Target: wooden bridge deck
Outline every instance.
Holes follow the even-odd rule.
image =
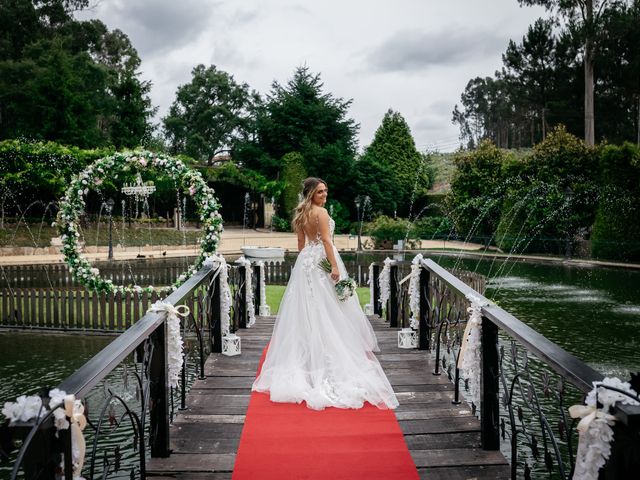
[[[378,316],[369,317],[378,337],[381,351],[378,357],[398,397],[400,405],[395,412],[408,446],[421,478],[432,480],[445,479],[482,479],[509,478],[509,465],[501,452],[483,451],[480,447],[480,423],[467,404],[453,405],[453,386],[446,376],[434,376],[432,361],[428,352],[397,349],[397,330],[390,329]],[[250,397],[250,390],[261,355],[270,338],[275,317],[258,317],[254,327],[237,332],[242,338],[242,355],[233,357],[214,354],[207,359],[204,380],[196,380],[187,397],[187,410],[179,413],[171,427],[171,441],[172,455],[165,459],[151,459],[147,465],[148,477],[157,480],[173,478],[188,480],[215,480],[230,479]]]

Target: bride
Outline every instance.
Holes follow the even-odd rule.
[[[303,199],[295,209],[293,225],[298,237],[299,253],[282,300],[265,360],[260,373],[253,384],[252,391],[269,392],[272,402],[305,402],[309,408],[319,410],[329,407],[346,408],[361,408],[366,401],[380,408],[396,408],[398,402],[391,386],[373,352],[378,350],[377,340],[369,321],[363,313],[356,294],[342,302],[338,299],[334,286],[339,279],[347,277],[346,269],[332,241],[334,223],[323,206],[326,202],[328,191],[326,181],[311,177],[303,181]],[[331,263],[331,271],[329,275],[317,265],[324,257]]]

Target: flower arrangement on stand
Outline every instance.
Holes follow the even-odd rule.
[[[169,156],[153,152],[136,150],[127,152],[116,153],[98,160],[73,177],[60,203],[60,209],[55,223],[62,242],[62,252],[71,274],[76,281],[93,291],[111,293],[115,292],[128,293],[156,292],[169,293],[175,290],[198,270],[207,256],[215,254],[222,230],[222,218],[218,211],[218,204],[213,191],[206,183],[199,172],[188,168],[182,161]],[[91,188],[97,187],[109,178],[118,179],[118,175],[144,172],[154,171],[172,178],[181,190],[193,198],[199,215],[204,234],[200,241],[200,251],[195,263],[185,272],[181,274],[172,286],[158,288],[151,285],[145,287],[137,285],[121,286],[113,284],[111,280],[101,278],[99,271],[81,254],[79,224],[79,219],[86,206],[85,199]]]

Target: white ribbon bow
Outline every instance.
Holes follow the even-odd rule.
[[[175,306],[167,302],[160,301],[156,301],[151,307],[148,312],[160,313],[165,312],[172,316],[176,316],[186,317],[190,314],[190,310],[188,306],[184,305]]]
[[[580,432],[586,432],[593,421],[597,418],[601,418],[611,425],[616,421],[616,417],[606,413],[594,406],[574,405],[569,408],[569,413],[572,418],[582,418],[578,424],[577,429]]]

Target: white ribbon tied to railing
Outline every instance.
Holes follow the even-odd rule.
[[[81,401],[76,399],[74,395],[67,395],[64,400],[65,414],[69,418],[71,431],[72,445],[73,479],[82,480],[81,473],[84,462],[86,446],[85,439],[83,433],[84,428],[86,427],[87,421],[84,414],[84,407]]]
[[[176,307],[167,302],[156,301],[147,312],[160,313],[167,313],[167,336],[168,364],[168,373],[169,385],[177,388],[183,363],[183,342],[180,331],[180,321],[179,317],[187,317],[190,313],[189,307],[182,305]]]
[[[84,407],[81,401],[75,398],[74,394],[67,394],[63,391],[58,389],[54,389],[49,392],[50,405],[53,409],[54,421],[55,426],[58,431],[70,428],[71,442],[72,471],[74,480],[84,480],[81,474],[84,463],[86,448],[86,444],[83,431],[87,424],[86,418],[84,414]]]
[[[617,417],[607,413],[612,406],[617,403],[636,405],[640,403],[631,397],[638,398],[637,393],[632,389],[630,384],[614,377],[608,377],[599,382],[593,382],[594,388],[587,396],[584,405],[575,405],[569,408],[569,413],[572,418],[580,418],[577,428],[579,435],[579,441],[573,480],[596,480],[600,469],[604,466],[611,453],[611,442],[613,438],[613,427]],[[606,386],[613,387],[628,393],[628,395],[606,388]],[[598,408],[599,403],[602,407]]]

